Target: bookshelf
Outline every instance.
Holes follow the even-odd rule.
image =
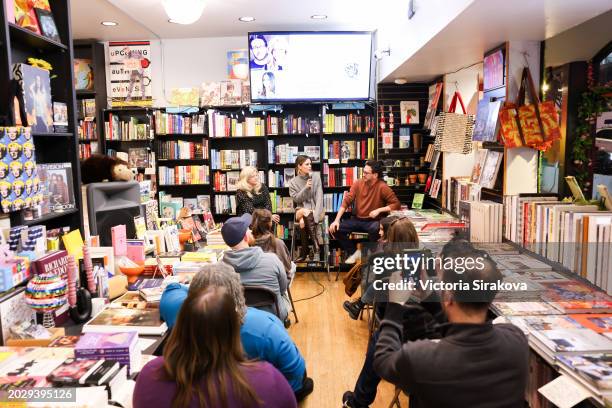
[[[33,133],[37,163],[58,163],[69,162],[71,166],[72,189],[74,196],[75,208],[61,212],[53,212],[35,220],[26,220],[23,210],[10,213],[11,225],[36,224],[43,224],[49,229],[67,226],[72,229],[81,228],[82,224],[79,154],[77,134],[77,120],[75,92],[72,86],[73,80],[73,50],[69,3],[61,0],[50,0],[49,3],[61,41],[55,41],[18,26],[12,21],[7,21],[7,5],[13,2],[2,2],[0,9],[0,40],[3,44],[0,50],[0,108],[1,120],[4,125],[14,125],[16,119],[10,109],[12,99],[10,82],[13,77],[12,70],[14,64],[27,63],[27,59],[31,57],[47,60],[53,67],[51,74],[56,76],[50,80],[52,101],[66,103],[68,120],[67,131],[60,133]]]
[[[80,158],[83,160],[93,154],[102,152],[102,140],[104,137],[104,125],[103,111],[107,106],[106,72],[104,46],[95,40],[74,40],[74,55],[75,59],[89,60],[93,76],[93,86],[89,89],[76,89],[76,95],[78,118]]]
[[[415,193],[425,193],[425,188],[428,178],[441,178],[441,159],[435,169],[431,171],[429,162],[425,161],[428,146],[433,144],[434,138],[424,126],[425,118],[429,103],[429,87],[439,81],[435,81],[432,83],[413,83],[398,85],[390,83],[382,83],[378,85],[378,104],[377,115],[379,136],[378,141],[378,159],[384,161],[386,177],[394,179],[391,187],[402,203],[411,204]],[[418,123],[401,124],[400,103],[403,101],[411,101],[418,102]],[[424,208],[441,208],[440,198],[435,199],[426,193],[424,204]],[[382,132],[391,132],[393,148],[384,148],[384,144]],[[400,136],[407,138],[409,146],[400,145]],[[380,126],[381,117],[384,117],[384,130]],[[393,115],[393,130],[390,129],[391,115]],[[436,110],[442,107],[441,97]],[[439,198],[442,193],[438,193]]]

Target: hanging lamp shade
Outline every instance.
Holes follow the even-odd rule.
[[[175,23],[188,25],[194,23],[201,17],[205,4],[205,0],[162,0],[162,4],[169,19]]]

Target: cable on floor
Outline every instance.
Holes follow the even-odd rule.
[[[296,300],[294,300],[294,304],[295,303],[302,301],[310,300],[322,295],[325,291],[326,289],[324,285],[315,277],[316,272],[310,272],[311,277],[317,284],[319,286],[322,288],[319,293],[316,294],[312,296]]]

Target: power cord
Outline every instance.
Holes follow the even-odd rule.
[[[316,272],[310,272],[311,277],[317,284],[319,286],[322,288],[319,293],[316,293],[315,295],[308,297],[296,300],[294,300],[294,303],[299,303],[297,302],[303,301],[310,300],[322,295],[326,290],[325,286],[315,277]]]

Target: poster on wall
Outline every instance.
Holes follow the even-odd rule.
[[[248,79],[248,75],[249,71],[247,49],[242,49],[240,50],[232,50],[227,52],[227,67],[228,79],[237,79],[244,80]]]
[[[111,104],[114,107],[131,106],[152,106],[153,102],[152,98],[151,77],[151,54],[149,41],[129,41],[127,42],[109,42],[109,50],[111,97]]]
[[[504,57],[503,52],[500,50],[495,52],[484,57],[483,65],[484,81],[484,90],[486,90],[503,85],[504,83]]]

